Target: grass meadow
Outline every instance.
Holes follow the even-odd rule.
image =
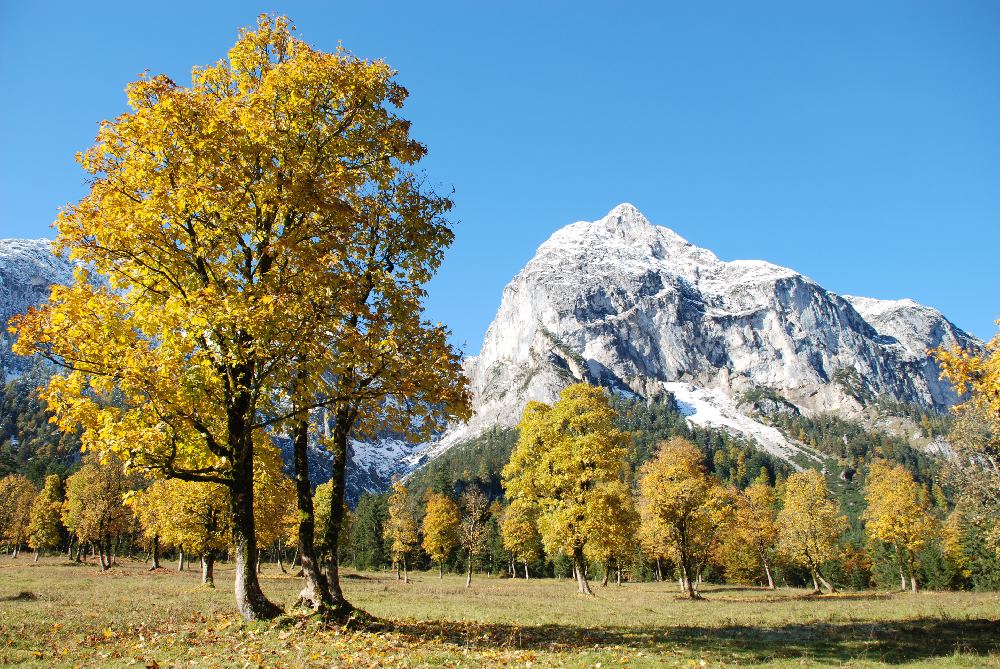
[[[682,600],[673,584],[639,583],[595,588],[595,598],[578,598],[573,581],[501,579],[477,575],[470,590],[464,588],[464,576],[455,575],[439,580],[436,572],[413,574],[409,585],[396,580],[394,573],[346,573],[343,586],[350,601],[376,617],[376,622],[357,628],[330,626],[308,616],[293,613],[270,623],[244,624],[234,612],[231,572],[224,563],[216,567],[216,590],[201,587],[197,569],[179,573],[168,568],[151,573],[143,562],[124,561],[107,573],[58,558],[0,560],[0,667],[437,667],[692,667],[747,666],[786,667],[1000,667],[1000,593],[851,593],[818,597],[793,589],[766,590],[706,585],[703,602]],[[266,594],[287,607],[293,604],[300,586],[298,578],[265,564],[262,581]]]

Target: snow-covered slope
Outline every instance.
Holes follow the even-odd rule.
[[[0,380],[22,373],[32,364],[32,360],[11,355],[12,336],[7,331],[7,323],[12,316],[24,312],[28,307],[37,305],[48,299],[51,285],[68,283],[72,280],[73,268],[68,261],[52,253],[50,239],[0,239]]]
[[[947,321],[939,312],[907,300],[892,303],[837,295],[791,269],[756,260],[722,261],[708,250],[693,245],[668,228],[655,226],[631,205],[622,204],[598,221],[574,223],[554,233],[504,290],[499,311],[487,332],[480,355],[467,361],[466,368],[474,393],[475,417],[448,437],[470,436],[494,424],[514,425],[528,400],[553,401],[564,384],[580,378],[648,397],[665,388],[694,399],[712,397],[712,406],[726,409],[712,420],[729,430],[755,432],[766,450],[789,453],[796,446],[744,422],[751,419],[724,405],[742,392],[758,387],[775,389],[806,413],[829,411],[857,415],[865,397],[887,396],[896,400],[941,409],[956,399],[925,350],[940,343],[976,346],[980,343]]]

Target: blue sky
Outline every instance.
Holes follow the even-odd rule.
[[[123,87],[145,68],[187,83],[191,66],[216,61],[259,12],[287,14],[298,26],[300,36],[318,48],[333,49],[340,42],[361,57],[386,59],[412,93],[405,113],[431,152],[424,165],[432,181],[455,189],[458,237],[431,289],[430,315],[452,327],[455,341],[476,354],[506,284],[553,231],[576,220],[596,220],[621,201],[633,202],[652,220],[727,258],[761,258],[795,268],[837,292],[888,298],[909,297],[940,309],[960,326],[986,339],[995,333],[1000,310],[1000,61],[1000,2],[982,1],[588,3],[582,2],[241,2],[160,3],[0,3],[0,88],[3,98],[0,140],[0,237],[47,236],[58,207],[84,195],[84,176],[72,157],[91,143],[99,121],[124,111]]]

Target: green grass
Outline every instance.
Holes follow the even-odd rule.
[[[217,569],[218,590],[201,588],[197,572],[148,571],[141,562],[127,562],[107,573],[50,557],[35,564],[28,558],[0,561],[0,666],[63,667],[125,666],[152,667],[495,667],[603,667],[724,666],[843,666],[1000,667],[1000,593],[850,593],[833,597],[808,597],[800,590],[769,591],[706,585],[704,601],[682,601],[671,584],[640,583],[599,588],[595,598],[577,598],[571,581],[476,578],[470,591],[464,590],[464,577],[419,573],[406,585],[388,573],[348,573],[343,583],[349,599],[380,620],[362,631],[330,626],[296,613],[272,623],[244,625],[233,612],[231,573],[224,564]],[[267,565],[262,584],[269,596],[287,607],[294,602],[300,581]]]

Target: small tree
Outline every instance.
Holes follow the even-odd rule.
[[[863,515],[866,533],[870,541],[886,543],[895,553],[901,584],[901,590],[907,590],[907,574],[914,593],[918,588],[916,576],[917,555],[935,535],[935,521],[928,511],[926,503],[921,500],[921,491],[908,471],[900,465],[892,465],[882,460],[877,460],[871,464],[865,483],[865,498],[867,507]]]
[[[408,584],[408,573],[407,558],[418,545],[417,525],[410,504],[409,492],[403,484],[397,481],[393,484],[392,491],[388,501],[388,517],[385,527],[385,539],[391,543],[390,550],[395,567],[397,579],[400,579],[400,566],[402,567],[403,581]]]
[[[509,462],[503,469],[503,481],[509,500],[527,505],[535,512],[539,531],[548,554],[564,553],[572,560],[580,594],[592,595],[586,575],[585,547],[592,538],[608,530],[607,519],[596,512],[599,507],[594,501],[605,495],[604,487],[620,483],[625,467],[625,435],[614,426],[615,414],[603,389],[583,384],[575,384],[564,389],[553,406],[534,401],[527,404],[519,426],[520,435]]]
[[[690,598],[696,598],[695,584],[723,518],[724,505],[721,501],[721,486],[708,475],[702,463],[700,451],[691,442],[679,437],[675,437],[661,444],[654,458],[641,467],[639,478],[640,508],[647,535],[661,533],[669,538],[669,546],[681,572],[682,584]]]
[[[536,513],[532,507],[519,500],[515,500],[503,510],[501,525],[502,538],[504,547],[512,556],[512,563],[519,559],[523,562],[525,579],[529,578],[529,563],[539,559],[543,555],[541,538],[537,528]],[[516,568],[512,568],[512,574],[516,576]]]
[[[64,500],[63,484],[59,474],[53,474],[46,477],[44,487],[35,499],[32,506],[30,523],[28,528],[29,544],[34,550],[36,561],[40,550],[59,548],[65,531],[61,521],[61,513]]]
[[[424,538],[422,544],[424,550],[439,567],[439,578],[443,578],[443,568],[446,561],[459,542],[460,515],[459,508],[452,499],[443,494],[435,492],[430,492],[427,497],[426,509],[422,525]]]
[[[485,495],[477,488],[470,488],[464,492],[460,499],[461,519],[459,530],[460,542],[466,553],[467,561],[467,575],[466,588],[471,587],[474,558],[482,552],[485,546],[489,528],[489,502]]]
[[[727,576],[734,575],[737,579],[751,577],[763,571],[769,589],[775,589],[772,567],[777,538],[776,512],[777,513],[775,490],[764,482],[757,482],[742,491],[735,492],[732,499],[735,503],[734,521],[724,540],[723,554],[725,559]]]
[[[19,553],[20,547],[28,538],[34,500],[38,493],[33,484],[25,476],[18,474],[12,474],[0,479],[0,538],[6,541],[11,545],[12,557],[16,558]]]
[[[777,517],[779,551],[788,561],[808,569],[813,580],[814,592],[820,592],[820,583],[831,593],[836,590],[822,575],[821,566],[836,557],[839,551],[839,538],[847,527],[847,518],[840,514],[836,503],[829,495],[823,475],[818,471],[810,469],[789,476],[786,482],[783,506]]]
[[[134,481],[124,473],[122,462],[112,454],[102,459],[94,452],[88,452],[84,457],[84,466],[66,480],[66,499],[62,513],[62,521],[69,531],[75,534],[80,544],[91,543],[96,546],[102,571],[109,569],[113,562],[112,542],[114,538],[132,529],[134,519],[130,508],[124,500],[133,487]]]

